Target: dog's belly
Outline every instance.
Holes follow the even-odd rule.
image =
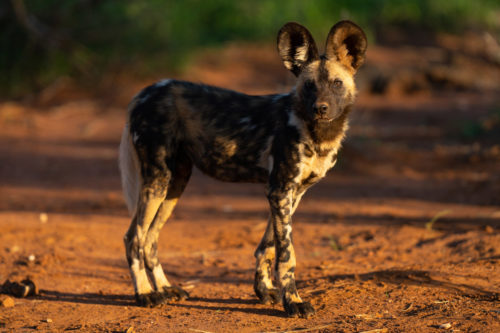
[[[268,171],[265,169],[257,166],[239,165],[238,164],[229,162],[221,165],[215,161],[207,159],[205,159],[200,163],[195,163],[196,167],[207,175],[219,180],[229,182],[265,183],[268,179]]]

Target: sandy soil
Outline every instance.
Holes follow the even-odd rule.
[[[475,89],[462,85],[478,81],[453,77],[437,82],[411,66],[416,55],[437,50],[371,48],[366,67],[360,75],[360,98],[353,116],[351,128],[337,167],[306,194],[294,218],[294,240],[298,259],[297,272],[299,292],[317,308],[317,314],[309,319],[287,319],[281,307],[259,305],[252,291],[254,261],[253,252],[264,230],[268,207],[260,185],[219,183],[196,172],[161,236],[160,255],[169,279],[189,290],[191,299],[153,309],[135,307],[122,241],[129,222],[120,187],[117,165],[117,148],[125,116],[124,106],[142,83],[115,84],[112,104],[95,99],[58,100],[59,92],[46,91],[42,108],[11,102],[0,104],[0,281],[19,281],[30,275],[39,289],[39,296],[14,299],[14,306],[0,308],[0,332],[62,331],[107,332],[279,332],[294,330],[312,332],[500,332],[500,144],[500,98],[494,85]],[[189,79],[235,88],[251,93],[285,91],[293,81],[280,64],[272,48],[232,46],[222,53],[208,52],[184,76]],[[405,67],[404,75],[380,76],[380,73],[401,73],[396,67]],[[489,64],[490,73],[498,73],[498,66]],[[484,67],[472,67],[475,74]]]

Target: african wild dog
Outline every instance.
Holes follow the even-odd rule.
[[[306,190],[321,179],[336,162],[338,151],[348,125],[348,116],[356,94],[353,76],[363,62],[367,43],[365,33],[351,21],[341,21],[333,26],[327,38],[325,54],[320,55],[309,31],[298,23],[287,23],[278,33],[278,51],[285,66],[297,76],[296,87],[288,94],[252,96],[216,87],[175,80],[163,80],[142,90],[131,103],[120,147],[120,166],[125,197],[133,219],[124,239],[127,258],[135,288],[136,301],[143,306],[155,306],[171,300],[185,299],[189,294],[168,282],[157,256],[157,243],[160,230],[172,212],[190,177],[193,165],[209,176],[223,181],[265,183],[270,207],[270,216],[265,233],[255,253],[257,261],[254,289],[262,303],[276,303],[282,300],[287,315],[306,317],[315,312],[309,302],[302,301],[296,289],[294,272],[296,263],[292,239],[291,217]],[[280,289],[274,287],[271,274],[272,263],[276,256],[276,279]]]

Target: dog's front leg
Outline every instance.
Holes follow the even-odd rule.
[[[275,240],[272,220],[271,217],[268,221],[266,229],[264,234],[254,254],[256,261],[256,269],[254,283],[254,291],[259,298],[261,303],[266,304],[275,304],[280,302],[280,293],[278,289],[273,286],[271,269],[275,256]],[[305,191],[305,189],[297,191],[296,190],[293,198],[291,215],[293,215],[299,203],[301,198]]]
[[[293,207],[293,198],[295,188],[283,189],[287,187],[280,186],[279,188],[271,188],[269,192],[268,197],[271,209],[271,220],[275,236],[276,260],[276,271],[281,290],[284,308],[288,316],[294,317],[296,316],[307,317],[315,312],[310,303],[302,301],[297,291],[295,280],[295,272],[296,260],[292,240],[292,231],[291,218]]]

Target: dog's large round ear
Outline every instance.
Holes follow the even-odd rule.
[[[280,56],[286,68],[293,72],[297,76],[299,75],[305,65],[311,61],[319,59],[319,56],[317,48],[313,38],[309,31],[303,26],[295,22],[291,22],[284,25],[279,31],[277,40],[278,50]]]
[[[340,21],[332,27],[328,35],[326,43],[326,56],[329,58],[336,59],[353,70],[356,71],[364,62],[367,45],[367,39],[365,34],[359,26],[352,22],[347,20],[345,21]]]

